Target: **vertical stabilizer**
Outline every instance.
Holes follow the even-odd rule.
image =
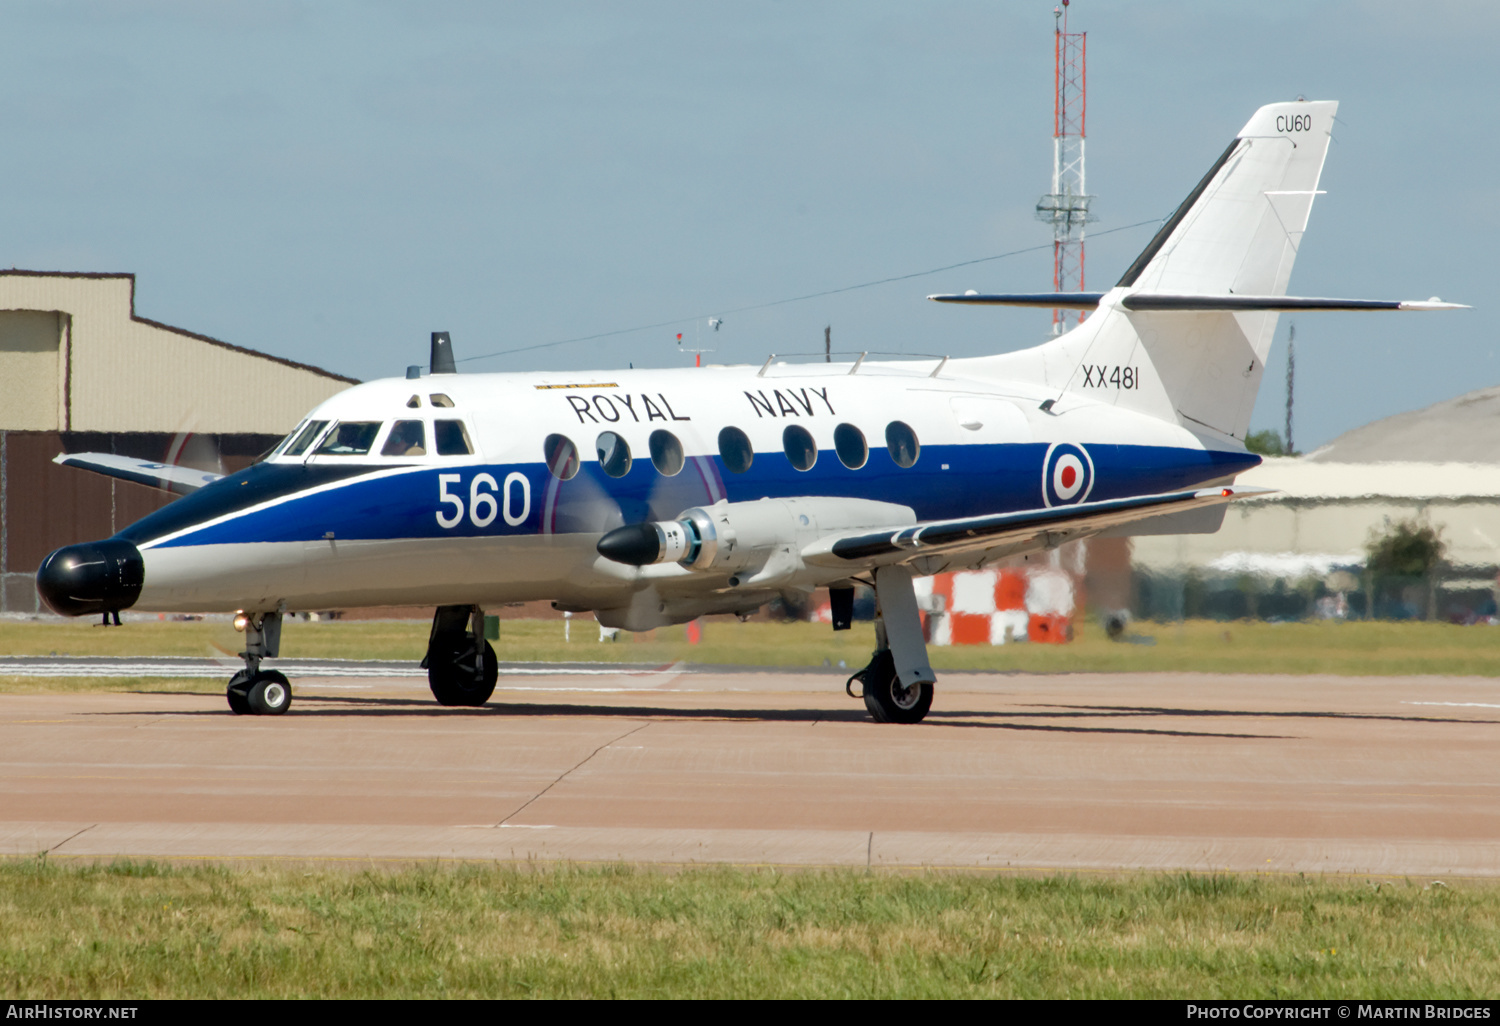
[[[994,372],[1038,377],[1059,390],[1059,407],[1069,392],[1243,440],[1277,322],[1275,311],[1177,310],[1127,310],[1120,304],[1132,295],[1215,296],[1284,296],[1317,189],[1331,134],[1337,103],[1297,101],[1267,105],[1256,113],[1101,302],[1097,312],[1075,330],[1039,348],[992,359]]]

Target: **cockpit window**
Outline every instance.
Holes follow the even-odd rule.
[[[325,420],[308,421],[300,431],[295,433],[295,437],[282,454],[288,456],[302,456],[308,448],[317,437],[327,426],[329,422]]]
[[[434,407],[447,408],[452,408],[455,404],[447,394],[436,393],[429,395],[429,400]]]
[[[346,456],[367,454],[380,430],[381,422],[344,422],[337,425],[317,448],[314,455]]]
[[[301,434],[305,421],[297,425],[291,432],[282,439],[270,450],[258,458],[256,462],[262,461],[273,456],[279,455]]]
[[[463,421],[457,420],[435,420],[434,425],[434,437],[437,454],[443,456],[468,455],[474,453]]]
[[[415,395],[410,396],[405,405],[409,408],[419,408],[421,405],[421,401],[419,396],[414,394]]]
[[[381,450],[382,456],[419,456],[426,455],[425,425],[421,420],[404,420],[395,422]]]

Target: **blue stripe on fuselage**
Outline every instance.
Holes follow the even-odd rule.
[[[722,495],[733,501],[810,495],[870,499],[911,506],[920,520],[948,519],[1042,508],[1042,466],[1048,445],[925,445],[914,468],[898,468],[885,449],[871,450],[867,464],[857,471],[844,467],[833,452],[822,452],[811,471],[798,472],[781,452],[757,452],[749,472],[729,475],[718,458],[693,460],[675,477],[662,477],[647,460],[637,460],[623,479],[605,477],[597,463],[585,464],[571,481],[559,482],[541,464],[438,466],[397,475],[357,477],[318,493],[290,495],[268,508],[244,513],[162,543],[169,547],[234,543],[314,541],[331,534],[339,540],[380,540],[599,532],[627,523],[672,518],[690,506],[709,504]],[[1261,461],[1251,454],[1168,447],[1088,444],[1096,476],[1089,500],[1104,500],[1190,488],[1249,469]],[[456,507],[440,502],[440,474],[460,476],[446,491],[462,500],[464,516],[453,528],[441,527],[437,514],[451,519]],[[518,516],[524,506],[520,482],[505,483],[512,473],[526,478],[525,519],[514,527],[502,513]],[[473,481],[486,473],[497,487],[482,481],[476,493]],[[470,506],[477,507],[479,521],[494,515],[484,526],[477,526]],[[198,495],[232,484],[227,481],[206,486]]]

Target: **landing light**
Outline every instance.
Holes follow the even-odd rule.
[[[233,624],[235,631],[244,633],[249,623],[249,617],[242,611],[237,611],[233,619]]]

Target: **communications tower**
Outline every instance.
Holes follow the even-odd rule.
[[[1085,224],[1098,218],[1090,212],[1091,196],[1087,194],[1085,168],[1086,110],[1086,33],[1068,32],[1068,0],[1063,0],[1055,10],[1054,155],[1051,192],[1037,201],[1037,219],[1052,224],[1054,239],[1054,292],[1080,292],[1085,290]],[[1082,311],[1053,310],[1053,335],[1060,334],[1082,321]]]

